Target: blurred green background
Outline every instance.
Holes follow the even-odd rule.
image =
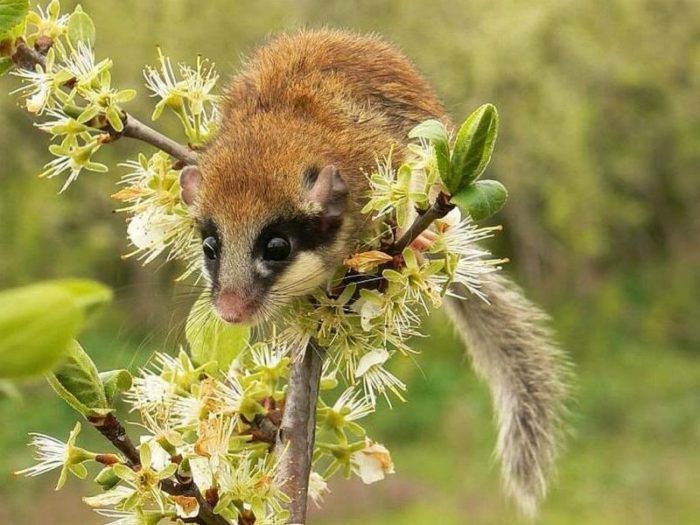
[[[549,312],[578,372],[571,422],[572,431],[557,478],[538,524],[692,524],[700,521],[700,211],[700,2],[688,0],[522,1],[515,0],[347,1],[83,0],[83,6],[93,17],[98,29],[97,55],[113,57],[115,82],[124,87],[142,86],[141,66],[156,61],[156,44],[176,60],[191,60],[199,53],[215,60],[224,77],[236,72],[242,56],[272,33],[297,27],[325,25],[377,32],[398,43],[434,83],[456,120],[486,100],[498,105],[502,128],[489,176],[504,181],[512,197],[498,219],[506,228],[491,248],[513,261],[508,270]],[[109,199],[120,170],[104,175],[85,173],[63,196],[56,196],[61,181],[35,178],[48,158],[45,139],[7,93],[17,85],[16,79],[2,78],[0,102],[0,288],[52,277],[77,276],[94,277],[115,287],[116,303],[89,328],[82,341],[100,365],[139,366],[156,350],[176,350],[187,306],[185,286],[171,283],[178,270],[168,265],[143,268],[119,257],[127,251],[123,218],[110,212],[117,205]],[[373,434],[393,450],[398,474],[371,488],[352,482],[336,482],[324,508],[314,513],[312,524],[517,524],[517,515],[500,492],[498,470],[492,456],[495,435],[489,399],[441,316],[434,316],[430,337],[418,343],[424,353],[398,371],[409,385],[409,402],[372,418]],[[17,479],[10,472],[29,463],[26,432],[34,430],[65,437],[75,418],[42,384],[23,386],[24,401],[0,403],[0,523],[55,525],[100,522],[79,502],[85,488],[72,480],[66,492],[53,493],[51,479]],[[123,140],[101,156],[111,164],[135,154],[140,145]],[[152,108],[143,88],[129,110],[147,119]],[[176,132],[175,122],[163,120],[158,126]]]

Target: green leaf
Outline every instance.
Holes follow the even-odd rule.
[[[29,0],[0,0],[0,37],[2,37],[18,25],[23,23],[29,9]]]
[[[454,176],[449,184],[445,181],[450,193],[455,194],[480,177],[490,161],[498,131],[498,114],[496,108],[491,104],[484,104],[472,113],[461,127],[457,135],[452,156],[452,169]]]
[[[67,31],[68,37],[73,44],[77,46],[79,42],[82,42],[90,47],[94,46],[96,33],[94,24],[90,16],[85,13],[79,4],[70,16],[67,27]]]
[[[408,137],[412,139],[415,138],[423,138],[432,141],[449,141],[449,135],[445,126],[442,122],[434,119],[430,119],[419,124],[409,131]]]
[[[127,370],[123,369],[100,372],[99,377],[103,385],[106,397],[109,404],[111,405],[115,396],[119,392],[124,392],[130,389],[132,385],[132,374]]]
[[[14,64],[10,58],[6,57],[0,57],[0,76],[4,75],[6,73],[12,68]]]
[[[247,345],[250,337],[250,326],[237,324],[235,325],[226,323],[218,318],[208,303],[210,300],[208,296],[203,294],[195,303],[190,312],[186,325],[186,337],[189,344],[192,358],[195,364],[200,365],[215,361],[220,369],[226,369],[230,364]],[[202,316],[202,308],[210,309]]]
[[[446,127],[442,122],[433,119],[425,121],[413,128],[409,133],[409,138],[423,138],[429,140],[435,152],[438,170],[441,179],[445,185],[449,187],[448,183],[453,177],[450,159],[450,155],[449,134]]]
[[[450,157],[450,152],[449,141],[443,142],[434,142],[432,143],[435,153],[438,171],[440,178],[447,187],[448,181],[450,181],[454,178],[454,174]]]
[[[452,196],[451,201],[470,214],[475,221],[480,221],[493,215],[499,211],[504,205],[507,199],[508,194],[506,188],[500,183],[494,180],[483,180],[466,187],[456,194]]]
[[[13,378],[26,377],[43,373],[53,368],[67,351],[70,343],[80,330],[88,314],[98,304],[105,302],[111,298],[111,291],[103,285],[93,281],[76,279],[68,279],[45,282],[0,292],[0,377]]]
[[[90,314],[100,305],[111,300],[113,296],[111,289],[104,285],[95,281],[84,279],[61,279],[63,280],[49,281],[46,283],[55,286],[56,286],[70,293],[77,304],[85,313]]]
[[[73,408],[84,416],[103,415],[110,411],[102,381],[93,362],[77,341],[73,341],[70,347],[68,356],[64,362],[53,374],[49,374],[47,379],[58,395]]]
[[[84,320],[84,314],[69,291],[53,285],[44,283],[0,292],[0,377],[9,378],[19,378],[37,375],[53,368],[64,355],[71,340],[79,330]]]

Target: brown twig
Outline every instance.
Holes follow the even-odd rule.
[[[436,199],[432,206],[422,214],[418,216],[401,238],[396,243],[393,248],[394,253],[399,254],[407,247],[424,231],[437,219],[442,218],[455,208],[455,205],[449,202],[450,196],[441,192]]]
[[[124,113],[124,129],[118,133],[114,133],[107,124],[102,130],[109,132],[112,137],[116,139],[122,136],[136,139],[154,146],[186,164],[193,165],[197,163],[197,155],[188,147],[178,143],[142,122],[132,115]],[[13,62],[20,68],[34,70],[37,65],[45,66],[45,59],[44,55],[27,45],[24,41],[20,40],[12,57]]]
[[[126,114],[124,128],[120,135],[139,140],[147,143],[165,152],[188,165],[197,165],[197,154],[187,147],[171,139],[145,124],[129,114]]]
[[[315,441],[316,411],[323,360],[325,351],[310,343],[303,354],[292,361],[283,416],[276,447],[277,453],[281,455],[280,464],[280,475],[285,481],[284,489],[290,500],[288,508],[290,515],[289,524],[304,524],[306,519],[308,486],[314,445]]]
[[[106,416],[92,417],[88,417],[88,421],[109,441],[123,454],[132,466],[140,465],[140,457],[138,451],[131,440],[128,436],[125,429],[113,414],[109,414]]]
[[[126,432],[125,428],[112,413],[106,416],[88,417],[89,422],[126,457],[130,467],[137,470],[140,466],[140,456],[136,448]],[[195,484],[191,479],[186,482],[182,483],[172,478],[161,480],[160,486],[163,491],[174,496],[188,496],[196,499],[200,508],[199,513],[194,522],[203,525],[230,525],[226,519],[214,513],[212,506],[206,501]]]
[[[38,51],[30,47],[22,40],[20,40],[11,59],[17,66],[23,69],[34,70],[36,65],[45,66],[45,57]]]

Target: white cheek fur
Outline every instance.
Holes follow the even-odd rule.
[[[321,284],[328,278],[327,272],[322,258],[310,252],[302,252],[297,257],[290,267],[282,274],[272,288],[273,292],[277,290],[283,290],[286,295],[302,296],[308,293]]]

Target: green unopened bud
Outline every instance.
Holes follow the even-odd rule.
[[[59,0],[52,0],[49,4],[47,8],[47,11],[49,15],[52,19],[57,19],[60,14],[60,9],[61,9]]]
[[[327,376],[322,378],[320,382],[320,390],[324,391],[327,390],[332,390],[336,388],[338,384],[338,381],[334,375],[332,376]]]
[[[103,468],[94,479],[95,482],[101,486],[104,490],[108,490],[114,487],[119,483],[120,479],[114,472],[111,466]]]
[[[179,113],[184,110],[184,100],[182,96],[176,93],[172,93],[166,97],[163,101],[165,105],[177,113]]]
[[[173,443],[171,443],[165,435],[161,435],[156,438],[156,442],[171,456],[176,456],[177,452],[176,448]]]

